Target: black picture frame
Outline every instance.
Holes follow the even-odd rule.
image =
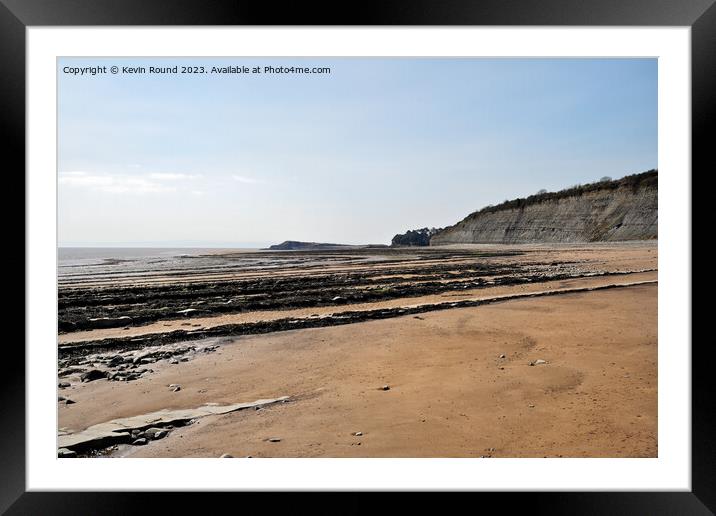
[[[716,6],[712,0],[529,0],[367,1],[342,6],[336,2],[328,6],[302,2],[252,2],[244,0],[191,1],[123,0],[0,0],[0,105],[3,154],[7,179],[15,179],[15,192],[26,192],[20,171],[25,169],[25,30],[31,26],[228,25],[427,25],[691,26],[692,92],[692,170],[704,175],[716,169],[711,137],[716,119]],[[480,498],[498,503],[502,511],[523,507],[531,512],[556,514],[713,514],[716,509],[716,454],[713,399],[710,395],[713,364],[709,359],[711,339],[692,342],[692,488],[690,492],[481,493]],[[0,512],[11,514],[124,514],[141,511],[154,499],[162,504],[163,512],[185,512],[198,503],[207,509],[206,500],[180,493],[153,494],[123,493],[25,492],[25,352],[18,346],[7,343],[3,352],[11,364],[23,364],[3,371],[4,387],[0,391],[2,419],[0,446]],[[303,504],[316,510],[314,496],[305,495],[289,503],[272,497],[271,508],[294,510]],[[340,513],[366,512],[360,505],[372,503],[353,496],[350,503],[343,503]],[[27,271],[24,251],[13,254],[7,266]],[[255,495],[212,493],[211,497],[241,497],[241,507]],[[6,221],[17,220],[17,213],[6,209]],[[699,270],[699,260],[692,252],[692,270]],[[422,505],[422,495],[415,495],[410,499]],[[705,290],[709,282],[699,284]]]

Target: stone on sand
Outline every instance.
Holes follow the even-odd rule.
[[[96,369],[93,369],[81,374],[80,378],[82,382],[89,382],[103,378],[107,378],[107,372]]]

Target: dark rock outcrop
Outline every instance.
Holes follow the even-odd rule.
[[[426,246],[430,245],[430,238],[441,230],[434,228],[423,228],[416,230],[409,230],[403,234],[398,234],[393,237],[391,244],[393,246]]]
[[[290,241],[285,241],[280,244],[273,245],[267,248],[267,250],[326,250],[348,248],[355,247],[349,245],[341,244],[325,243]]]

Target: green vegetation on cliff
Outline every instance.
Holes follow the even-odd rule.
[[[657,187],[658,183],[658,170],[654,169],[642,173],[629,175],[617,180],[613,180],[605,179],[598,182],[575,186],[555,192],[547,192],[543,191],[525,198],[519,198],[505,201],[497,205],[490,205],[470,214],[468,217],[486,213],[491,213],[504,210],[524,208],[531,205],[549,201],[557,200],[569,197],[578,197],[590,192],[601,190],[615,190],[619,188],[629,188],[634,192],[643,187]]]

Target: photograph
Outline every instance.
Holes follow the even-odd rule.
[[[57,56],[57,249],[57,447],[57,458],[475,458],[659,458],[658,315],[659,58],[653,57],[196,57],[87,57]]]

